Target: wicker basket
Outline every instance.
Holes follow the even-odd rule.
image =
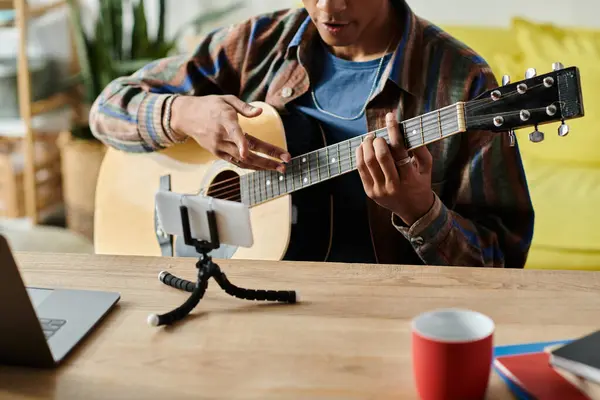
[[[0,217],[9,218],[21,218],[26,217],[25,194],[24,186],[25,182],[24,173],[25,158],[23,150],[24,141],[3,139],[0,142]],[[55,136],[43,136],[36,140],[34,147],[35,172],[37,192],[36,201],[38,217],[54,212],[58,207],[62,206],[62,194],[61,161],[60,152],[56,144]]]
[[[69,229],[83,235],[93,241],[95,197],[95,190],[99,171],[106,149],[104,145],[96,141],[75,139],[68,133],[62,133],[58,140],[62,161],[62,172],[64,185],[63,194],[65,200],[66,222]]]

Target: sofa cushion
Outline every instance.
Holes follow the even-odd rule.
[[[523,162],[527,177],[535,212],[534,243],[537,245],[572,251],[578,250],[587,251],[600,251],[600,230],[597,225],[600,220],[597,207],[600,203],[600,169],[584,165],[559,165],[553,161],[541,160],[533,158],[526,158]]]
[[[488,63],[494,72],[496,78],[500,83],[503,73],[501,66],[496,64],[497,56],[511,55],[513,57],[518,57],[520,51],[514,30],[506,28],[497,27],[444,25],[440,27],[457,39],[462,42],[475,51]]]
[[[548,24],[538,24],[517,17],[513,21],[513,28],[522,53],[518,58],[510,55],[495,55],[495,63],[501,68],[512,71],[513,81],[523,79],[526,68],[533,67],[541,74],[551,71],[552,62],[561,61],[566,66],[577,66],[580,71],[585,117],[567,121],[571,133],[565,138],[558,137],[557,131],[559,123],[543,125],[538,128],[546,134],[544,142],[532,143],[527,139],[532,128],[522,129],[517,132],[520,140],[523,157],[554,161],[562,168],[566,164],[600,166],[600,115],[597,111],[600,107],[600,92],[596,90],[600,85],[600,32],[555,27]]]

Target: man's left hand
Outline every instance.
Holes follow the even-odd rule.
[[[408,225],[412,225],[430,210],[434,202],[434,196],[431,186],[432,157],[426,146],[421,146],[413,150],[410,156],[404,145],[404,141],[393,113],[387,113],[386,122],[389,138],[389,144],[382,138],[374,138],[370,134],[356,150],[356,163],[366,194],[381,206],[388,209],[397,215]]]

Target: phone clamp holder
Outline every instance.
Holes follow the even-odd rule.
[[[148,318],[148,323],[152,326],[169,325],[185,318],[198,304],[205,294],[209,279],[213,278],[226,293],[234,297],[247,300],[262,301],[272,301],[292,304],[297,302],[297,296],[295,291],[256,290],[237,287],[229,281],[225,274],[215,262],[213,262],[209,252],[220,247],[215,210],[207,210],[207,221],[209,226],[210,240],[199,240],[192,238],[188,210],[186,206],[181,205],[180,210],[184,240],[186,245],[195,247],[200,256],[196,264],[198,271],[196,283],[177,277],[166,271],[160,271],[159,280],[169,286],[191,293],[190,297],[180,306],[167,313],[159,315],[151,314]]]

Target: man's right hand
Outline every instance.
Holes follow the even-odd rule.
[[[290,161],[291,155],[284,150],[243,132],[238,122],[238,113],[250,119],[259,116],[263,110],[253,107],[233,95],[218,96],[213,95],[200,97],[190,96],[179,96],[172,102],[171,119],[171,125],[177,140],[191,137],[201,146],[216,156],[245,169],[285,171],[285,167],[282,163],[257,155],[252,152],[261,153],[285,162]]]

